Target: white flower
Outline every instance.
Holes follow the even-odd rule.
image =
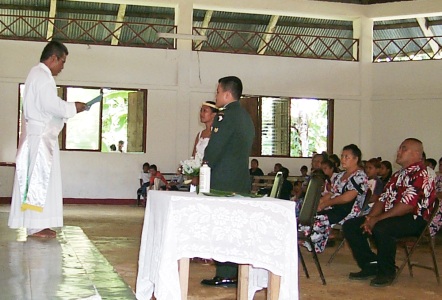
[[[191,176],[195,176],[199,175],[199,171],[202,164],[202,163],[201,159],[192,157],[191,159],[185,160],[180,162],[180,163],[182,166],[183,174]]]

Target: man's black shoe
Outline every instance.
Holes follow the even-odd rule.
[[[225,278],[220,277],[218,276],[213,277],[215,278],[209,279],[205,279],[201,281],[201,284],[211,286],[236,286],[237,284],[237,279]]]
[[[371,280],[370,285],[370,286],[379,287],[383,287],[391,285],[393,283],[395,276],[393,275],[388,276],[384,275],[379,275],[381,276],[376,276],[375,278]]]
[[[376,276],[377,274],[377,269],[375,268],[366,268],[358,272],[353,272],[349,274],[349,279],[354,280],[364,280],[369,279]]]

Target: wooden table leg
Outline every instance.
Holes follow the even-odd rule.
[[[181,258],[178,263],[179,267],[179,277],[181,292],[181,298],[182,300],[186,300],[187,299],[188,289],[189,266],[189,258]]]
[[[278,300],[279,298],[280,285],[281,277],[277,275],[276,275],[269,271],[269,275],[267,293],[267,300]]]
[[[250,266],[248,265],[239,265],[238,276],[238,277],[237,300],[246,300],[248,299],[248,295],[249,275],[249,270]]]

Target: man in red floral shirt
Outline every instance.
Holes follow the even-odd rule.
[[[354,257],[361,271],[354,273],[350,273],[349,278],[355,280],[364,280],[374,277],[369,285],[379,287],[390,285],[394,280],[396,273],[395,261],[396,249],[396,239],[407,236],[418,236],[427,224],[436,195],[434,179],[430,177],[422,160],[423,146],[421,141],[413,138],[408,138],[402,142],[397,152],[396,162],[403,168],[394,174],[386,186],[378,201],[374,205],[370,213],[366,216],[349,220],[343,224],[344,235],[352,251]],[[367,235],[372,235],[377,249],[377,254],[373,253],[368,243]]]

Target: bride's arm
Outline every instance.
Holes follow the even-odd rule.
[[[196,146],[198,142],[199,138],[199,133],[198,133],[195,139],[193,150],[192,155],[192,157],[195,157],[196,153]]]

